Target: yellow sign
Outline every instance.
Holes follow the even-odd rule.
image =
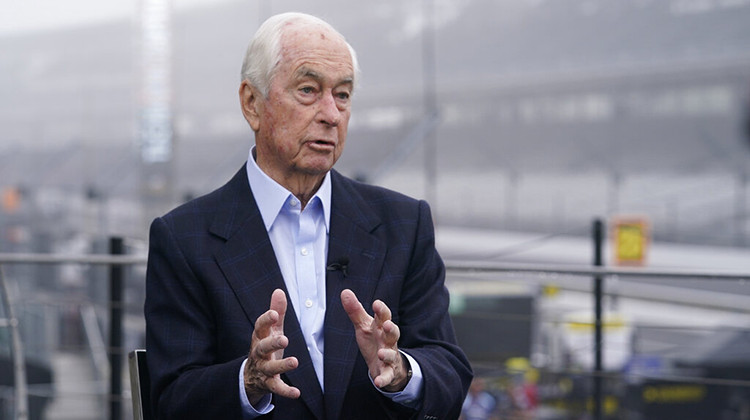
[[[643,400],[648,403],[674,403],[697,402],[702,401],[705,397],[707,393],[707,389],[702,385],[686,384],[674,384],[670,385],[653,385],[645,387],[642,394]]]
[[[616,219],[613,223],[612,233],[615,262],[618,265],[644,265],[646,261],[649,242],[650,238],[648,221],[644,218],[632,217]]]

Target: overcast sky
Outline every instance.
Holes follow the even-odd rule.
[[[67,27],[83,24],[88,24],[118,18],[128,18],[135,15],[139,2],[144,0],[5,0],[0,15],[0,36],[6,36],[16,34]],[[175,8],[181,9],[203,4],[215,4],[217,0],[171,0]]]

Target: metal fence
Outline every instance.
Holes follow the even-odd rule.
[[[619,328],[636,324],[606,317],[614,301],[661,305],[676,315],[693,311],[715,315],[718,323],[693,325],[687,321],[682,325],[660,323],[657,315],[652,322],[636,325],[643,334],[664,334],[682,329],[702,338],[726,329],[746,336],[750,330],[750,294],[716,294],[709,288],[678,287],[665,292],[677,282],[718,282],[745,288],[750,274],[723,271],[669,270],[583,266],[446,261],[448,284],[451,293],[452,311],[460,344],[466,348],[478,375],[483,377],[497,404],[495,418],[568,418],[647,419],[646,410],[671,409],[680,410],[713,397],[711,410],[721,410],[725,419],[747,419],[750,414],[750,378],[708,375],[696,365],[677,371],[654,365],[656,359],[641,356],[646,353],[631,349],[628,368],[613,369],[601,363],[608,348],[633,346],[629,343],[610,344],[607,338],[621,335]],[[126,269],[145,266],[146,258],[141,255],[124,255],[122,239],[112,238],[108,255],[0,254],[0,271],[8,266],[75,265],[100,268],[98,280],[107,279],[106,299],[61,299],[65,294],[46,300],[30,293],[21,297],[17,287],[4,287],[3,317],[8,320],[0,325],[1,355],[13,356],[14,386],[2,386],[0,418],[45,418],[54,420],[100,418],[119,419],[130,415],[130,395],[123,367],[126,353],[140,342],[123,340],[129,313],[136,321],[135,331],[142,331],[142,271],[128,277]],[[50,383],[26,383],[18,381],[32,356],[24,362],[17,356],[33,354],[35,349],[28,345],[43,329],[56,329],[56,339],[44,344],[55,355]],[[560,308],[551,309],[547,302],[567,294],[572,306],[590,312],[585,319],[568,317]],[[533,376],[535,405],[524,408],[517,402],[522,388],[526,385]],[[37,314],[38,326],[33,335],[21,328],[33,316],[34,302],[55,309]],[[556,334],[568,328],[577,334],[572,347]],[[506,349],[514,337],[525,337],[520,349]],[[3,285],[19,285],[14,275],[4,275]],[[139,298],[129,302],[125,290],[139,290]],[[85,375],[76,369],[82,362],[91,373]],[[67,374],[77,375],[82,382],[76,383]],[[504,308],[522,308],[514,313]]]
[[[123,344],[125,312],[128,308],[125,299],[125,275],[127,266],[145,266],[146,256],[124,255],[125,249],[123,238],[111,238],[109,242],[110,255],[0,254],[0,281],[2,285],[4,321],[1,325],[11,331],[6,352],[0,349],[0,355],[6,354],[12,369],[13,383],[0,384],[0,398],[7,403],[0,405],[0,418],[29,419],[55,418],[64,419],[106,418],[118,420],[125,414],[130,414],[130,407],[122,401],[130,402],[129,390],[123,390],[123,369],[125,356],[128,350]],[[71,299],[40,299],[36,296],[18,296],[22,293],[8,287],[4,267],[10,265],[69,265],[104,266],[108,271],[98,279],[107,279],[106,301],[98,301],[89,294]],[[32,325],[22,334],[24,322],[41,308],[51,308],[60,330],[55,340],[41,340],[37,348],[24,347],[24,342],[39,335],[49,335]],[[48,376],[58,383],[64,383],[65,387],[55,387],[53,383],[27,384],[26,378],[32,376],[32,370],[48,370]],[[46,407],[50,400],[62,395],[72,401],[61,409]],[[68,381],[66,377],[59,377],[60,373],[71,373],[79,377],[85,368],[90,368],[92,374],[83,376],[83,381]],[[66,352],[57,366],[48,360],[50,352]],[[87,352],[91,365],[80,369],[81,360],[74,355]],[[85,350],[79,346],[85,342]],[[131,310],[140,310],[131,305]],[[12,392],[7,386],[12,385]]]

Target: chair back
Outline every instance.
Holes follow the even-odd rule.
[[[150,393],[150,382],[148,369],[146,361],[146,349],[138,349],[129,352],[128,357],[132,398],[134,420],[154,420],[151,414]]]

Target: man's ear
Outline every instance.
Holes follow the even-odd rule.
[[[246,80],[243,80],[240,85],[239,90],[239,96],[242,112],[245,118],[253,130],[257,132],[259,130],[260,122],[260,108],[262,99],[260,96],[260,92]]]

